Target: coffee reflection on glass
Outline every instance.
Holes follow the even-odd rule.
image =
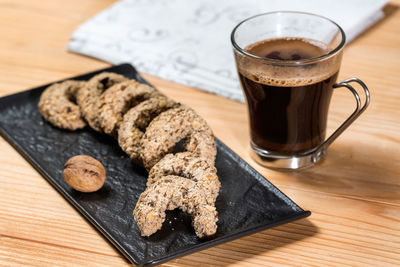
[[[336,83],[342,56],[342,51],[345,41],[345,36],[342,29],[335,23],[328,19],[316,15],[298,12],[273,12],[252,17],[240,23],[233,31],[231,36],[239,79],[246,98],[249,114],[252,154],[254,159],[266,167],[295,169],[305,167],[317,162],[324,155],[329,144],[365,110],[369,102],[369,93],[367,87],[360,80],[353,78],[340,83]],[[326,133],[329,105],[333,91],[337,87],[346,87],[353,93],[357,103],[357,108],[349,118],[326,140]],[[365,105],[361,107],[360,97],[355,89],[348,83],[358,82],[364,90],[366,97]]]

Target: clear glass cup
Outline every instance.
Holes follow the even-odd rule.
[[[266,13],[254,16],[243,21],[236,26],[232,32],[231,37],[237,69],[242,88],[245,95],[249,113],[252,155],[257,162],[266,167],[289,169],[295,169],[313,165],[324,155],[328,147],[368,106],[370,97],[368,89],[364,83],[356,78],[351,78],[341,82],[336,82],[341,63],[343,49],[345,42],[345,34],[338,24],[324,17],[308,13],[287,11]],[[326,138],[326,130],[329,106],[334,88],[344,87],[351,91],[356,101],[356,109],[350,116],[330,137]],[[366,94],[365,102],[362,106],[360,97],[356,90],[352,87],[350,83],[358,83]]]

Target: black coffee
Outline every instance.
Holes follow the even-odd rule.
[[[260,74],[250,75],[239,71],[239,75],[249,108],[251,134],[252,142],[258,147],[273,153],[288,155],[293,155],[308,151],[316,147],[324,140],[330,99],[333,91],[332,86],[336,80],[338,73],[321,78],[314,82],[313,77],[300,77],[295,81],[281,81],[268,77],[264,77]],[[310,40],[304,39],[282,39],[267,40],[255,43],[245,48],[246,51],[257,56],[270,58],[278,60],[293,60],[306,59],[321,56],[327,52],[327,48]]]

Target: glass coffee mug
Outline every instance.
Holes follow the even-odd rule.
[[[257,162],[264,166],[275,168],[295,169],[305,167],[316,163],[325,153],[329,145],[368,107],[370,97],[368,89],[364,83],[357,78],[353,78],[337,83],[336,81],[340,67],[345,38],[343,30],[334,22],[321,16],[299,12],[273,12],[259,15],[244,20],[235,27],[231,35],[237,69],[242,89],[245,95],[249,113],[252,155]],[[329,106],[333,89],[341,87],[346,88],[352,92],[356,101],[356,109],[350,116],[329,138],[325,139]],[[350,84],[357,83],[362,87],[366,95],[365,102],[362,107],[360,96]]]

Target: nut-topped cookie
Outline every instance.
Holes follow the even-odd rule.
[[[85,119],[88,123],[91,128],[97,131],[102,132],[98,121],[99,107],[99,101],[101,94],[114,85],[127,80],[127,78],[121,75],[113,73],[107,72],[103,72],[99,74],[92,77],[87,83],[85,87],[81,89],[77,95],[77,102]]]
[[[147,85],[140,83],[135,80],[127,80],[113,86],[103,93],[99,99],[99,109],[98,120],[100,128],[107,134],[115,136],[125,113],[131,108],[150,98],[162,95],[159,91]]]
[[[191,152],[196,156],[204,159],[212,164],[214,164],[216,153],[216,147],[213,132],[204,119],[202,118],[190,108],[182,105],[182,106],[172,109],[170,109],[162,113],[153,120],[147,128],[145,134],[142,139],[142,144],[141,157],[145,168],[149,170],[153,166],[167,154],[171,153],[176,144],[182,139],[186,139],[183,150]]]
[[[68,80],[63,82],[53,84],[45,89],[40,98],[38,105],[39,110],[42,116],[53,125],[60,128],[70,130],[75,130],[80,129],[86,126],[86,124],[82,116],[80,108],[75,102],[77,93],[85,86],[86,82],[80,81]]]
[[[178,107],[180,104],[164,96],[158,96],[147,100],[130,109],[124,116],[119,129],[118,134],[118,142],[121,147],[129,156],[133,161],[140,164],[141,162],[140,154],[141,148],[141,140],[147,127],[151,121],[161,113],[171,108]]]
[[[161,229],[166,216],[165,211],[178,208],[187,213],[192,217],[192,223],[197,236],[201,238],[215,234],[217,229],[216,221],[218,221],[217,212],[214,204],[207,201],[206,191],[200,189],[194,181],[178,176],[163,176],[156,182],[147,188],[140,196],[133,213],[136,221],[140,229],[143,236],[148,236]]]

